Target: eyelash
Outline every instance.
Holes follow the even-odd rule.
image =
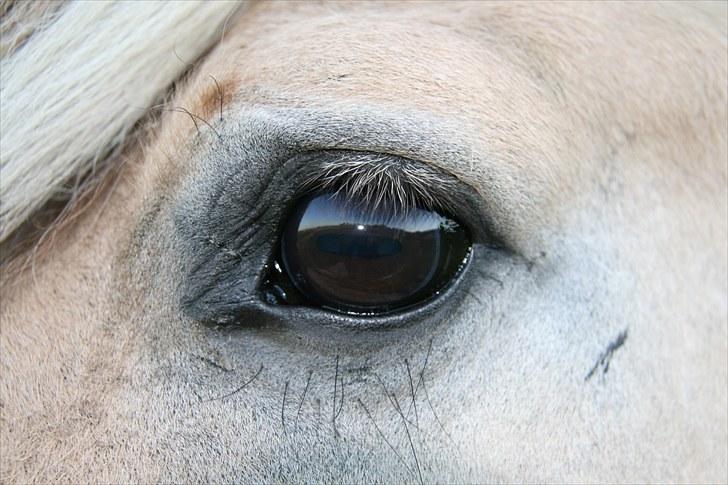
[[[342,195],[349,200],[360,202],[369,210],[375,211],[381,207],[406,214],[410,210],[419,207],[431,210],[451,211],[454,206],[448,195],[455,190],[454,181],[442,175],[433,169],[421,163],[394,156],[367,152],[329,152],[336,159],[321,162],[314,173],[306,175],[297,196],[318,191],[330,191],[338,195]]]

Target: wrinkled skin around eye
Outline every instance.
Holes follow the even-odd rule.
[[[726,13],[722,3],[711,17],[692,4],[465,3],[451,4],[341,3],[329,4],[258,3],[226,27],[224,39],[182,83],[171,102],[206,121],[172,110],[163,112],[150,137],[137,138],[117,162],[119,170],[95,198],[44,245],[31,270],[3,274],[0,343],[0,474],[6,482],[383,482],[725,482],[728,475],[727,252]],[[436,310],[409,310],[410,320],[375,330],[351,324],[358,317],[303,307],[264,306],[259,296],[260,275],[280,234],[278,224],[293,194],[285,161],[320,149],[393,154],[432,165],[478,195],[480,214],[502,238],[509,251],[474,252],[471,266]],[[183,298],[192,280],[203,311],[234,316],[234,321],[209,322],[190,314]],[[467,224],[475,241],[479,224]]]

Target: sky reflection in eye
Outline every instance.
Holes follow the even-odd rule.
[[[434,212],[418,208],[409,209],[405,212],[385,205],[373,210],[348,202],[345,197],[331,194],[325,194],[314,198],[310,201],[304,214],[299,223],[299,230],[304,231],[312,228],[330,226],[351,225],[361,232],[368,226],[386,226],[392,229],[408,232],[426,232],[440,229],[442,224],[448,225],[448,219]]]

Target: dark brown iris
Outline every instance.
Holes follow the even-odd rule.
[[[281,242],[282,273],[286,272],[296,289],[312,304],[343,312],[366,313],[385,313],[421,303],[431,297],[448,284],[456,275],[469,254],[470,240],[464,229],[454,221],[436,212],[420,208],[403,211],[381,206],[376,209],[369,209],[353,204],[342,197],[327,194],[302,199],[286,223]]]

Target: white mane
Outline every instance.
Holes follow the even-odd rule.
[[[87,173],[113,148],[119,145],[135,124],[185,70],[219,39],[226,22],[238,9],[239,3],[191,1],[169,3],[112,1],[59,4],[55,3],[11,2],[0,8],[0,145],[0,243],[4,240],[36,210],[66,187],[73,179]]]

